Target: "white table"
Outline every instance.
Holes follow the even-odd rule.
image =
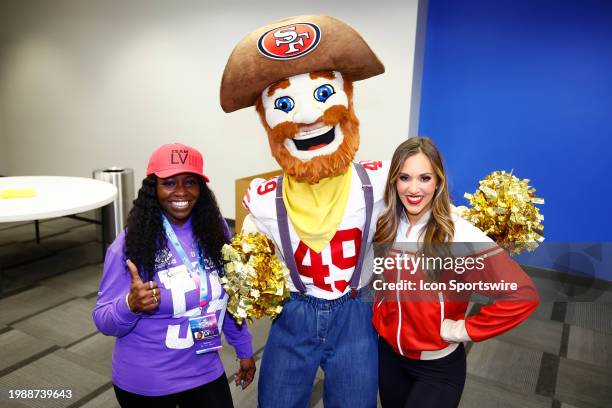
[[[21,177],[0,177],[0,191],[7,189],[34,189],[36,194],[34,197],[24,198],[0,198],[0,222],[35,221],[36,241],[39,242],[39,231],[38,220],[65,216],[69,216],[101,207],[112,202],[117,197],[117,188],[112,184],[94,179],[75,177],[43,176],[23,176]],[[96,222],[98,221],[75,217],[87,221]],[[2,268],[0,268],[0,283],[2,280]],[[2,284],[0,284],[0,293],[2,293]],[[102,239],[103,250],[104,252],[104,243]]]
[[[109,183],[93,179],[77,177],[45,176],[22,176],[18,177],[0,177],[0,191],[7,189],[34,189],[36,196],[26,198],[12,198],[6,199],[0,198],[0,222],[35,221],[36,233],[36,241],[39,242],[39,235],[38,220],[76,214],[101,207],[113,201],[118,193],[116,187]]]
[[[101,207],[113,201],[117,194],[117,189],[112,184],[97,180],[87,178],[51,176],[23,176],[19,177],[0,177],[0,191],[7,189],[34,189],[36,196],[27,198],[12,198],[6,199],[0,198],[0,222],[35,221],[36,235],[36,241],[39,242],[39,231],[38,220],[76,214]]]
[[[9,222],[39,220],[58,217],[80,213],[101,207],[113,201],[118,193],[116,187],[109,183],[93,179],[76,177],[42,176],[25,176],[21,177],[0,177],[0,191],[7,189],[20,189],[33,188],[37,196],[30,198],[20,198],[0,199],[0,222]]]

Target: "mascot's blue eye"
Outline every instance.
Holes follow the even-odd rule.
[[[324,84],[315,89],[314,93],[314,97],[317,101],[322,102],[324,102],[331,96],[336,93],[335,92],[334,87],[328,84]]]
[[[295,106],[294,102],[292,98],[287,96],[282,96],[284,97],[280,97],[275,100],[275,109],[278,109],[287,112],[291,111],[294,107]]]

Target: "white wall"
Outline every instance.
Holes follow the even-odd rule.
[[[409,126],[408,133],[409,137],[420,136],[419,131],[420,106],[421,102],[421,88],[423,76],[424,64],[425,41],[426,37],[427,26],[428,6],[429,0],[418,0],[418,14],[416,22],[415,45],[413,56],[410,108]]]
[[[7,175],[8,171],[7,152],[8,146],[6,138],[2,128],[2,118],[0,115],[0,175]]]
[[[4,102],[0,98],[0,175],[7,175],[9,171],[8,158],[8,143],[4,126],[2,103]],[[6,45],[9,41],[9,37],[7,32],[5,32],[4,17],[4,8],[0,2],[0,72],[2,72],[2,65],[5,59],[5,55]],[[2,85],[1,76],[0,78],[0,89]]]
[[[362,143],[358,157],[365,159],[390,158],[395,146],[408,136],[418,0],[379,3],[360,0],[292,2],[265,0],[250,2],[236,0],[223,2],[185,1],[101,1],[57,0],[52,2],[27,0],[2,4],[0,31],[8,41],[0,63],[0,137],[4,136],[8,155],[0,156],[10,175],[29,175],[38,174],[90,176],[93,168],[114,165],[134,167],[137,186],[141,184],[149,154],[161,143],[180,141],[199,148],[205,156],[205,168],[225,216],[234,218],[234,179],[278,167],[269,152],[266,137],[253,108],[226,115],[219,106],[219,84],[225,62],[234,45],[250,31],[275,19],[300,14],[329,14],[344,20],[359,31],[384,63],[387,71],[384,75],[355,84],[355,105],[361,124]]]

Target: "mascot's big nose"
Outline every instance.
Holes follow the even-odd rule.
[[[322,116],[323,112],[320,110],[313,107],[300,107],[302,108],[293,115],[293,122],[300,124],[310,124],[315,122]]]

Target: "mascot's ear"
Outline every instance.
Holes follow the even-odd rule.
[[[263,105],[263,103],[261,95],[256,99],[255,104],[255,108],[257,112],[261,122],[267,132],[270,128],[265,118],[265,113]]]
[[[232,112],[255,104],[263,89],[275,82],[296,75],[310,72],[336,70],[354,81],[365,79],[383,73],[385,68],[362,37],[352,28],[340,20],[328,16],[306,15],[277,21],[260,28],[247,36],[234,48],[226,65],[221,82],[220,97],[221,106],[225,112]]]
[[[346,93],[348,102],[349,104],[349,108],[352,112],[353,102],[353,82],[350,78],[343,75],[344,83],[344,92]]]

